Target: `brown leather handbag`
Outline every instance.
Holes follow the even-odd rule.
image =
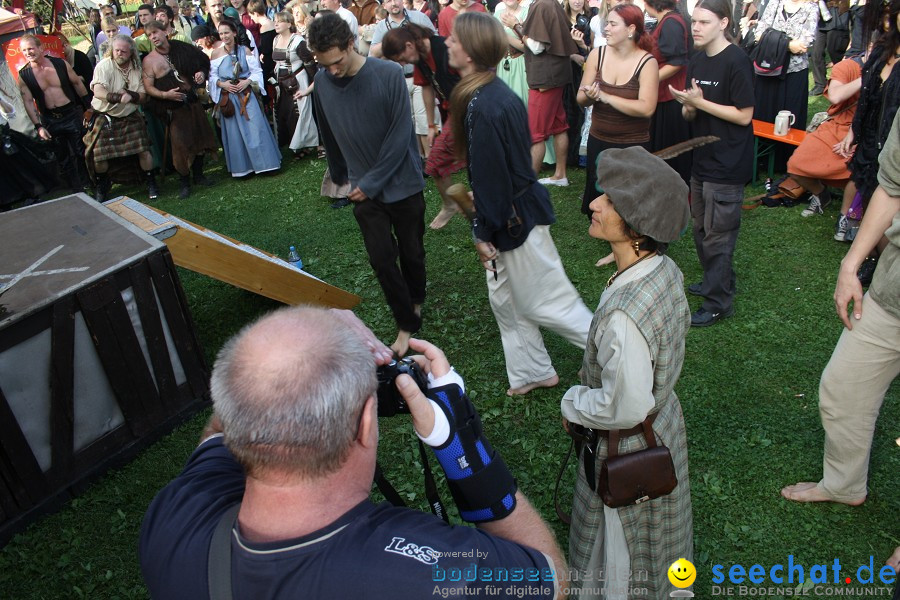
[[[226,118],[230,118],[234,116],[235,112],[235,108],[230,99],[230,94],[224,90],[221,90],[220,95],[220,99],[217,105],[221,115]]]
[[[674,464],[668,447],[657,444],[652,427],[653,418],[649,417],[640,424],[649,448],[626,454],[618,455],[618,444],[621,430],[608,431],[608,457],[603,461],[598,479],[597,491],[605,505],[614,508],[639,504],[671,493],[677,485]]]

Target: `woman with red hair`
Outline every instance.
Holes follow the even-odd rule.
[[[652,55],[653,44],[650,35],[645,31],[643,11],[632,4],[620,4],[611,8],[606,20],[604,35],[607,41],[606,46],[592,50],[585,64],[583,77],[577,96],[577,103],[584,108],[593,106],[587,150],[586,184],[582,204],[582,212],[590,218],[589,204],[598,194],[595,174],[599,153],[610,148],[623,148],[638,145],[650,150],[650,124],[657,105],[659,78],[658,62]],[[598,266],[606,263],[602,258]]]

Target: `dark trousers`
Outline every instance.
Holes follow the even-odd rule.
[[[743,185],[704,182],[691,178],[691,211],[693,219],[693,234],[697,253],[703,272],[701,293],[705,298],[702,307],[710,312],[716,313],[728,310],[732,306],[735,289],[736,276],[733,267],[733,258],[740,225],[743,195]]]
[[[64,106],[48,110],[42,117],[43,122],[54,142],[58,161],[64,178],[69,184],[73,191],[81,191],[88,183],[88,179],[85,161],[85,147],[82,139],[84,134],[83,125],[83,113],[76,104],[71,103]]]
[[[824,90],[827,81],[824,55],[827,50],[831,60],[835,65],[842,60],[849,41],[849,31],[841,29],[821,30],[817,30],[814,44],[809,52],[809,62],[814,82],[814,90]]]
[[[417,332],[421,326],[421,317],[415,313],[414,305],[421,305],[425,298],[426,275],[424,241],[424,224],[425,204],[423,192],[419,192],[403,200],[388,204],[372,199],[354,205],[354,215],[359,225],[370,262],[399,329],[410,332]]]

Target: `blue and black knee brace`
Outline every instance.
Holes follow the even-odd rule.
[[[427,396],[443,410],[450,424],[450,436],[443,445],[432,448],[447,477],[448,485],[463,519],[475,523],[501,519],[509,515],[515,507],[516,481],[501,457],[484,437],[480,418],[473,404],[457,385],[453,384],[428,390]]]

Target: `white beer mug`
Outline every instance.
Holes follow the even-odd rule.
[[[787,136],[789,129],[795,122],[795,117],[789,110],[783,110],[778,112],[774,124],[774,134],[778,136]]]

